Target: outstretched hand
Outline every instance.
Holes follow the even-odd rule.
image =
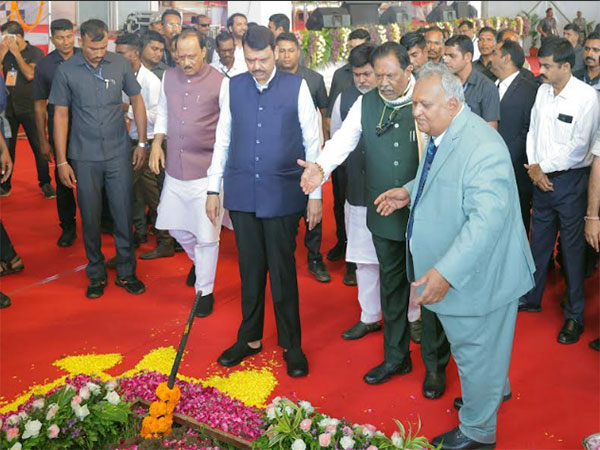
[[[378,196],[373,203],[377,206],[377,212],[383,216],[388,216],[398,209],[402,209],[410,203],[410,193],[404,188],[393,188]]]
[[[297,164],[304,168],[304,171],[301,177],[300,185],[304,193],[308,195],[320,186],[323,180],[323,174],[319,168],[317,164],[299,159],[297,160]]]

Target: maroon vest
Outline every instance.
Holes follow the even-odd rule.
[[[223,75],[208,64],[204,64],[198,73],[192,76],[186,76],[179,67],[171,68],[164,73],[164,86],[168,110],[166,172],[172,177],[182,180],[190,180],[204,178],[211,163],[215,140],[216,128],[220,113],[219,102],[219,96]]]

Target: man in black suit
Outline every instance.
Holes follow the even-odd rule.
[[[536,98],[537,86],[526,78],[521,71],[525,58],[524,53],[519,44],[510,40],[506,40],[498,43],[491,56],[491,70],[498,79],[496,83],[498,87],[500,99],[500,121],[498,127],[498,131],[508,147],[515,172],[523,221],[528,234],[529,233],[531,205],[532,197],[532,183],[523,164],[527,164],[526,143],[530,122],[530,114]]]

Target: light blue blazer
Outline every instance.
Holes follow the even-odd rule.
[[[425,307],[437,313],[455,316],[483,316],[515,300],[533,288],[535,267],[521,216],[518,193],[509,151],[498,133],[465,105],[463,109],[451,123],[438,148],[419,202],[411,213],[415,217],[411,242],[407,242],[407,271],[410,282],[419,278],[434,267],[452,286],[443,300]],[[415,180],[405,186],[411,193],[411,205],[414,201],[425,158],[422,158]]]

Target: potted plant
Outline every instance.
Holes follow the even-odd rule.
[[[535,13],[528,13],[523,11],[519,14],[525,17],[529,24],[529,30],[527,34],[531,39],[530,56],[537,56],[538,49],[537,46],[538,42],[539,34],[536,29],[540,19],[539,15]]]

